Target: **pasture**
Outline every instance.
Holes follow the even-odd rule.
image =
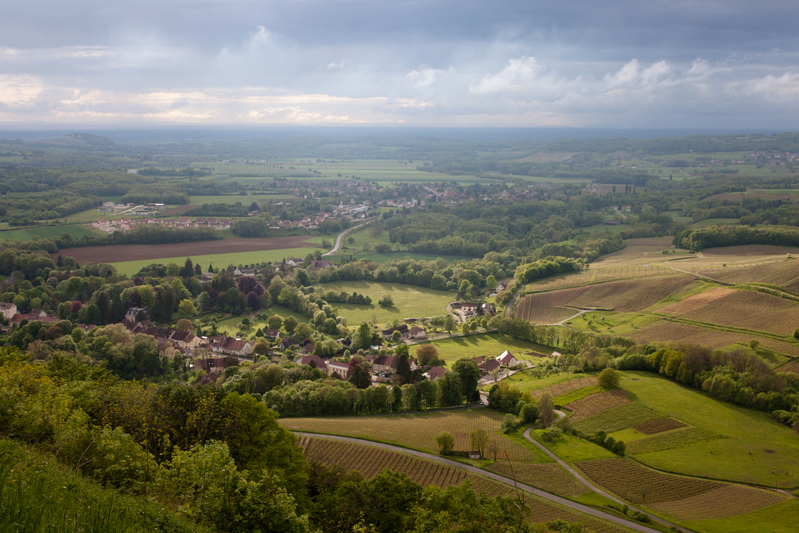
[[[245,265],[266,262],[280,262],[291,257],[305,257],[312,249],[305,247],[273,250],[267,250],[200,255],[196,253],[173,257],[166,257],[155,259],[146,259],[111,263],[116,267],[118,272],[129,276],[135,275],[142,268],[153,263],[167,264],[171,262],[182,266],[188,256],[195,264],[200,263],[204,271],[210,263],[216,268],[231,265]],[[226,241],[213,241],[217,243]]]
[[[0,240],[7,239],[10,241],[20,240],[21,241],[33,240],[35,238],[55,238],[60,237],[66,233],[77,239],[86,236],[102,235],[102,233],[88,227],[72,224],[55,226],[37,227],[21,229],[6,229],[0,230]]]
[[[799,440],[794,432],[775,421],[766,413],[743,408],[716,400],[699,391],[686,388],[651,373],[622,371],[621,387],[636,397],[635,401],[652,410],[703,430],[692,438],[686,433],[692,428],[683,428],[651,436],[632,443],[629,452],[637,460],[658,469],[682,474],[775,487],[793,488],[799,486]],[[646,448],[653,440],[660,441],[656,451]],[[665,447],[679,443],[684,445],[677,447]],[[672,439],[667,445],[663,439]]]
[[[528,352],[540,353],[547,348],[496,333],[490,333],[443,339],[422,344],[431,344],[437,348],[440,357],[449,363],[453,363],[462,357],[497,357],[506,350],[511,351],[517,359],[523,360],[540,361],[540,358]],[[413,353],[419,345],[414,345],[411,349]]]
[[[411,317],[420,318],[446,315],[447,304],[455,300],[455,294],[444,291],[438,291],[421,287],[394,283],[382,283],[362,281],[328,283],[317,285],[317,290],[323,293],[332,290],[338,293],[345,292],[349,293],[356,292],[370,297],[373,303],[369,305],[341,304],[331,304],[339,308],[339,315],[346,317],[349,324],[359,324],[363,322],[372,322],[379,325],[384,325],[393,321]],[[394,302],[394,307],[382,307],[377,304],[383,294],[391,296]]]

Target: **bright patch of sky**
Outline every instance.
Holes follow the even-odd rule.
[[[573,126],[629,128],[795,128],[799,117],[799,3],[794,0],[651,0],[568,1],[396,0],[389,2],[366,0],[131,0],[125,2],[44,0],[8,4],[0,20],[0,126],[19,124],[402,124],[416,126]]]

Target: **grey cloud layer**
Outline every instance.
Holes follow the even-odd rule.
[[[7,7],[0,22],[0,121],[191,122],[406,123],[424,125],[534,126],[551,124],[638,127],[724,127],[791,128],[799,117],[799,38],[795,29],[799,6],[796,1],[629,1],[601,2],[367,1],[128,1],[122,6],[101,2],[59,0],[48,5],[19,3]]]

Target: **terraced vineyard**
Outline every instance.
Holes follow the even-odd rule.
[[[786,500],[786,496],[774,492],[732,485],[725,485],[719,488],[688,498],[653,504],[649,507],[684,521],[734,517],[776,504]]]
[[[499,446],[500,456],[504,457],[506,451],[511,461],[550,462],[544,455],[539,455],[503,436],[499,427],[503,413],[482,408],[480,409],[460,410],[409,415],[345,417],[305,418],[289,418],[279,419],[280,425],[291,430],[349,436],[381,441],[437,453],[438,449],[434,438],[442,432],[450,432],[455,440],[455,450],[470,450],[470,433],[478,428],[482,428],[489,432],[492,440]]]
[[[575,423],[616,407],[630,403],[626,392],[622,390],[612,390],[603,392],[586,397],[565,406],[565,408],[575,413],[570,419],[571,423]]]
[[[609,433],[617,431],[656,419],[662,416],[661,414],[648,408],[637,402],[633,402],[608,409],[593,416],[575,421],[573,416],[572,420],[575,428],[587,433],[594,433],[601,430]]]
[[[434,485],[443,488],[461,483],[467,479],[466,472],[452,467],[412,456],[370,446],[325,439],[316,439],[308,437],[300,437],[297,444],[304,449],[306,460],[319,462],[329,466],[334,464],[343,468],[347,471],[356,470],[368,480],[384,469],[408,474],[414,481],[424,486]]]
[[[610,282],[592,286],[578,297],[569,302],[570,306],[585,308],[603,308],[621,312],[630,311],[641,311],[661,300],[673,292],[693,281],[693,277],[689,275],[676,275],[652,278]]]
[[[370,478],[385,468],[398,472],[407,474],[416,482],[424,486],[434,485],[443,488],[453,485],[468,483],[471,488],[490,497],[501,496],[515,498],[515,489],[511,486],[476,474],[466,473],[459,469],[431,461],[388,450],[382,450],[373,446],[305,437],[300,437],[298,444],[304,448],[306,458],[310,461],[317,461],[328,466],[340,466],[346,470],[356,470],[366,478]],[[599,533],[624,533],[625,530],[608,523],[557,506],[535,497],[529,497],[527,503],[526,520],[531,523],[543,523],[560,519],[572,523],[578,522],[586,525],[588,531]],[[524,471],[529,474],[533,472],[532,467],[546,467],[547,471],[537,470],[537,474],[546,476],[539,482],[551,488],[546,490],[562,488],[568,493],[573,492],[577,495],[585,493],[584,489],[554,465],[527,465],[532,469]],[[562,472],[559,476],[555,471]],[[501,473],[502,466],[497,471]]]
[[[589,492],[584,486],[576,481],[560,467],[554,463],[545,464],[517,463],[510,464],[505,461],[499,461],[487,468],[506,477],[514,478],[518,481],[555,494],[571,497],[576,497]]]
[[[648,469],[626,459],[600,459],[578,462],[574,464],[594,482],[612,492],[620,498],[637,505],[644,504],[648,505],[688,498],[722,487],[723,483],[668,474]]]
[[[550,394],[553,398],[567,393],[587,387],[594,386],[597,384],[597,378],[591,376],[565,381],[532,391],[532,396],[535,398],[539,398],[546,393]]]

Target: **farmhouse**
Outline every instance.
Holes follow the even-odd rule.
[[[393,372],[394,370],[393,366],[395,357],[391,356],[378,356],[373,359],[372,364],[372,368],[373,372],[377,373],[384,372]]]
[[[323,371],[327,371],[327,363],[323,359],[316,355],[310,354],[312,355],[306,355],[297,359],[294,363],[301,365],[306,365],[318,368]]]
[[[18,310],[16,305],[12,303],[0,303],[0,312],[4,316],[6,320],[10,320],[17,314]]]
[[[433,382],[440,378],[443,377],[446,372],[445,369],[436,366],[431,368],[428,372],[423,375]]]
[[[495,360],[489,360],[478,364],[478,368],[480,369],[482,374],[486,375],[490,374],[493,370],[501,368],[499,361]]]
[[[512,353],[506,350],[496,360],[503,366],[511,367],[516,366],[519,362]]]
[[[399,331],[404,339],[409,330],[407,325],[404,324],[397,327],[387,329],[382,331],[381,333],[384,339],[391,339],[394,331]]]
[[[422,327],[414,326],[408,331],[407,338],[416,340],[421,339],[426,339],[427,337],[426,332]]]
[[[279,330],[267,329],[263,331],[265,339],[266,338],[275,340],[280,338],[280,334]]]
[[[291,336],[287,336],[282,339],[280,345],[281,348],[286,349],[294,345],[298,345],[299,343],[295,338]]]

